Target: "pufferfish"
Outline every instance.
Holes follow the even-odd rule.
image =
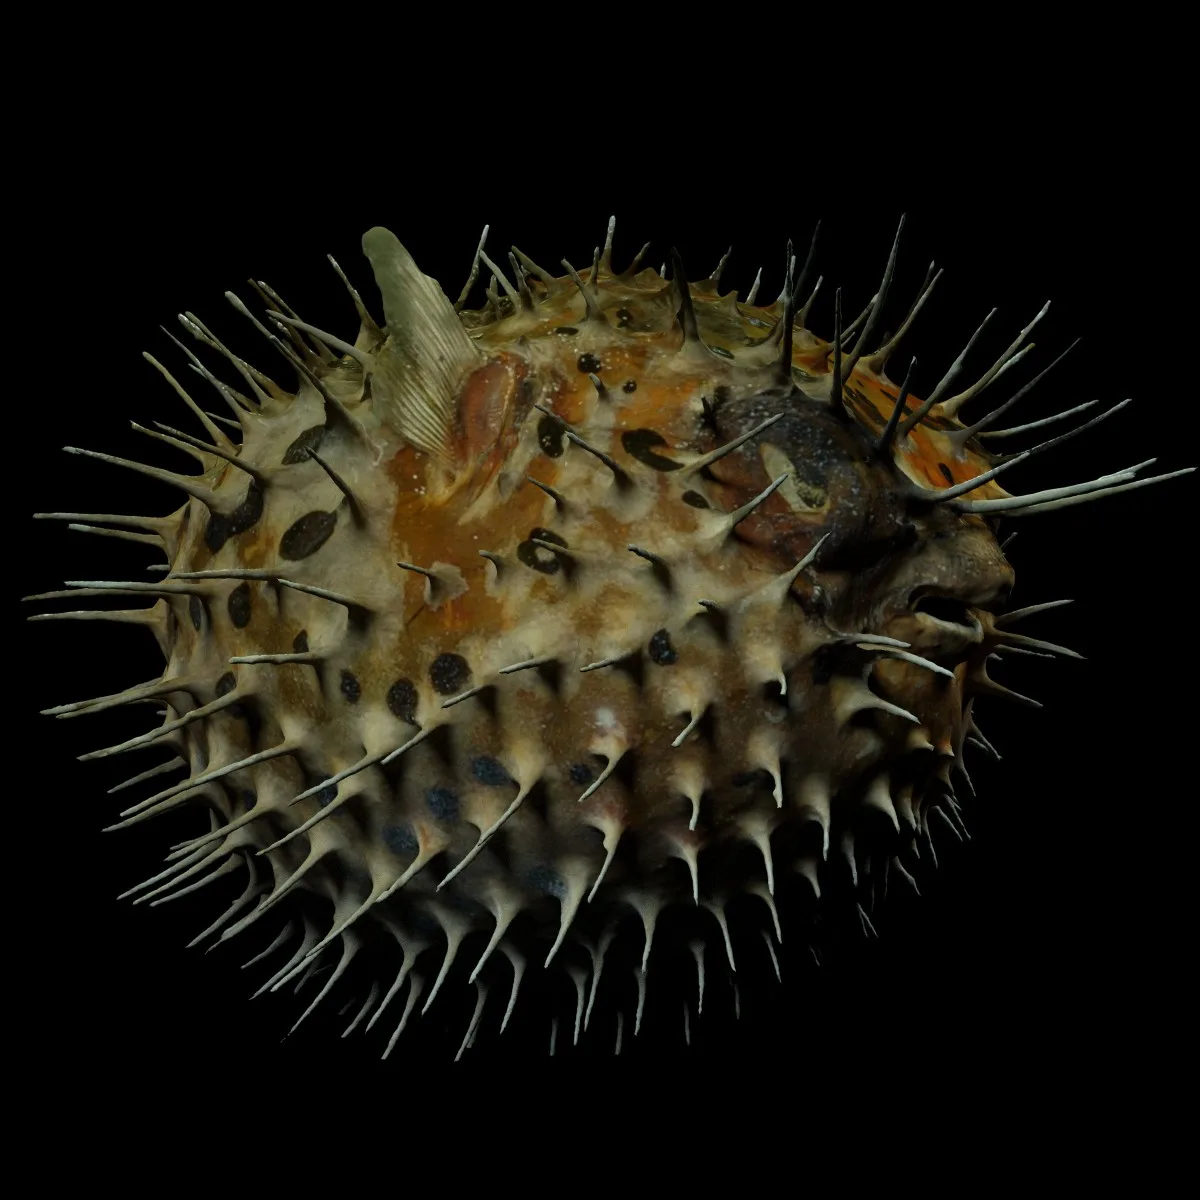
[[[937,825],[960,836],[965,743],[991,749],[972,712],[976,696],[1022,698],[989,677],[988,661],[1008,653],[1074,653],[1012,629],[1021,618],[1065,601],[1007,610],[1014,574],[995,535],[998,519],[1044,513],[1187,473],[1138,477],[1147,464],[1029,495],[1009,495],[998,476],[1115,414],[1128,400],[1013,455],[989,447],[1082,414],[1097,402],[1006,429],[995,426],[1046,372],[967,425],[959,414],[1024,356],[1036,317],[972,385],[956,386],[981,327],[924,401],[884,372],[941,277],[932,271],[893,335],[881,335],[900,233],[870,306],[844,325],[839,291],[830,341],[810,331],[812,248],[800,270],[789,245],[782,293],[769,305],[720,290],[721,270],[690,284],[676,252],[659,270],[613,266],[613,222],[588,267],[555,275],[513,247],[507,273],[479,245],[464,293],[453,304],[390,231],[374,227],[362,240],[383,304],[379,322],[335,261],[359,319],[352,343],[307,323],[263,283],[258,315],[232,292],[226,295],[286,363],[288,387],[230,350],[192,313],[179,321],[226,379],[183,343],[178,346],[229,411],[210,415],[163,364],[147,356],[205,432],[203,437],[161,424],[141,432],[195,456],[194,476],[68,447],[179,487],[187,501],[167,517],[44,513],[164,551],[160,581],[73,581],[36,599],[135,597],[150,607],[44,613],[33,619],[103,619],[149,627],[167,660],[161,676],[123,691],[46,710],[61,718],[146,703],[162,711],[157,727],[82,758],[164,749],[171,756],[128,781],[153,792],[124,809],[114,830],[187,806],[200,822],[159,871],[125,894],[156,904],[235,874],[245,887],[192,944],[253,943],[264,991],[313,984],[301,1021],[332,994],[349,997],[352,1030],[379,1030],[386,1058],[403,1032],[455,987],[476,989],[459,1056],[485,1025],[504,1031],[530,973],[556,972],[570,983],[563,1041],[586,1039],[599,993],[616,1009],[616,1046],[639,1030],[665,954],[695,960],[685,1017],[704,1006],[706,971],[736,983],[738,969],[776,969],[784,924],[833,907],[864,923],[889,878],[909,883]],[[492,273],[484,309],[464,308],[482,267]]]

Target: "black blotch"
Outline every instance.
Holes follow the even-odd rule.
[[[390,825],[383,830],[383,837],[388,849],[397,855],[414,852],[419,849],[419,842],[410,826],[406,825]]]
[[[678,654],[671,642],[667,629],[659,629],[652,636],[648,644],[648,652],[650,657],[657,665],[669,665],[677,661]]]
[[[714,390],[713,401],[714,405],[718,407],[725,404],[731,399],[732,393],[730,388],[726,385],[719,385]]]
[[[244,628],[250,623],[252,606],[250,587],[248,583],[243,582],[230,593],[227,602],[227,609],[230,620],[236,628]]]
[[[955,482],[953,475],[951,471],[946,464],[938,462],[937,466],[947,484],[953,486]]]
[[[430,680],[435,690],[440,694],[447,696],[456,695],[470,686],[471,670],[467,660],[461,655],[449,652],[440,654],[429,667]]]
[[[551,867],[543,865],[537,865],[526,872],[526,881],[533,888],[545,894],[553,896],[561,900],[567,895],[566,885],[561,875]]]
[[[529,539],[520,543],[517,549],[517,555],[520,561],[527,566],[544,574],[550,575],[559,572],[562,568],[562,563],[558,556],[541,546],[535,544],[534,539],[553,543],[567,550],[568,544],[560,535],[540,527],[535,527],[529,535]]]
[[[703,495],[696,491],[692,490],[688,490],[683,493],[681,498],[683,502],[693,507],[705,509],[710,507],[709,503]]]
[[[398,718],[412,725],[417,725],[416,716],[419,697],[415,686],[410,679],[402,678],[393,683],[389,689],[386,700],[389,710]]]
[[[547,541],[566,549],[568,548],[568,542],[560,535],[552,531],[539,527],[535,527],[530,534],[531,539],[535,538],[543,541]]]
[[[577,363],[577,367],[580,372],[585,374],[598,372],[602,365],[600,359],[593,354],[589,353],[585,353],[578,358]]]
[[[230,535],[229,518],[222,514],[212,512],[205,529],[205,543],[209,550],[215,553],[221,549]]]
[[[471,768],[474,778],[481,783],[491,786],[501,786],[513,782],[505,767],[494,757],[484,755],[475,757],[471,761]]]
[[[590,765],[583,763],[574,763],[569,769],[569,775],[572,782],[578,785],[585,785],[591,783],[595,777],[595,773],[593,769]]]
[[[637,381],[634,379],[628,379],[622,386],[622,390],[626,393],[634,393],[637,389]]]
[[[714,430],[719,430],[714,404],[708,397],[702,395],[700,399],[702,410],[701,423],[708,426]]]
[[[284,533],[280,543],[280,552],[283,557],[290,560],[297,560],[305,558],[316,552],[332,534],[336,525],[336,513],[320,511],[311,511],[300,518]]]
[[[543,416],[538,424],[537,431],[538,440],[541,450],[548,456],[554,458],[560,457],[563,453],[565,448],[565,442],[562,423],[553,417]]]
[[[623,432],[621,436],[622,446],[629,455],[655,470],[667,472],[680,469],[683,465],[654,452],[653,447],[668,445],[666,439],[655,430],[642,428]]]
[[[308,653],[309,649],[309,644],[306,631],[301,631],[294,637],[291,650],[295,653]]]
[[[260,484],[256,481],[251,481],[245,498],[232,513],[227,515],[216,513],[211,513],[205,532],[205,543],[213,553],[219,551],[229,537],[242,533],[252,527],[262,515],[264,503],[263,490]]]
[[[633,319],[633,314],[626,307],[622,307],[615,310],[615,315],[617,319],[618,328],[627,328]]]
[[[340,678],[340,691],[348,703],[356,704],[361,696],[361,686],[355,675],[348,670],[342,670]]]
[[[338,787],[337,783],[328,784],[313,795],[317,802],[319,806],[323,808],[327,806],[336,798]],[[321,782],[330,778],[328,775],[321,775],[316,777],[315,782]]]
[[[251,724],[252,732],[256,735],[258,726],[261,722],[257,715],[249,711],[241,702],[230,705],[224,712],[230,718],[247,720]],[[215,693],[218,698],[225,696],[234,690],[236,686],[236,679],[233,672],[227,672],[218,679],[215,688]]]
[[[569,326],[561,326],[555,328],[553,332],[563,336],[573,336],[579,333],[578,328]]]
[[[234,512],[231,517],[231,529],[234,534],[241,533],[253,526],[261,516],[264,508],[264,497],[262,485],[257,481],[252,481],[248,489],[247,496]]]
[[[318,425],[304,431],[290,444],[283,456],[282,461],[283,465],[289,465],[308,461],[308,451],[318,449],[326,432],[326,426]]]
[[[195,630],[198,632],[202,630],[204,606],[199,596],[192,595],[189,600],[189,616]]]
[[[457,820],[459,809],[459,798],[456,792],[449,788],[441,786],[435,786],[426,790],[425,796],[427,804],[433,816],[439,820],[449,822]]]

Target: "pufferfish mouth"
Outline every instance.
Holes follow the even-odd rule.
[[[915,601],[912,610],[921,626],[932,632],[949,633],[975,644],[983,640],[983,627],[969,604],[961,599],[945,595],[925,594]]]

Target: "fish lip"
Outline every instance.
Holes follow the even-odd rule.
[[[913,610],[912,615],[924,629],[937,633],[948,633],[960,639],[967,637],[972,644],[980,644],[983,640],[983,626],[974,613],[970,613],[972,623],[969,625],[962,623],[943,620],[926,613]]]

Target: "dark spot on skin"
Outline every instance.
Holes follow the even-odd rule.
[[[459,811],[459,798],[456,792],[450,788],[439,786],[435,786],[426,790],[425,797],[427,805],[435,818],[442,821],[451,822],[457,820]]]
[[[589,353],[585,353],[578,358],[577,363],[577,367],[580,372],[586,374],[599,372],[602,365],[600,360],[593,354]]]
[[[236,679],[233,672],[227,672],[220,677],[215,686],[215,690],[217,697],[221,697],[233,691],[236,687]]]
[[[551,575],[561,571],[562,563],[554,553],[536,544],[533,539],[549,542],[568,549],[567,541],[553,532],[540,527],[536,527],[530,532],[529,539],[519,544],[517,554],[520,561],[527,566],[544,574]]]
[[[481,783],[491,786],[503,786],[513,782],[505,767],[494,757],[484,755],[475,757],[471,761],[471,768],[474,778]]]
[[[937,466],[947,484],[953,486],[955,482],[952,472],[946,464],[938,462]]]
[[[450,696],[458,694],[470,686],[471,668],[464,657],[455,653],[443,653],[436,658],[429,668],[429,676],[434,688],[440,695]]]
[[[712,401],[707,396],[700,396],[702,411],[701,423],[715,430],[718,430],[718,425],[715,408]]]
[[[210,516],[205,531],[205,543],[209,550],[215,553],[221,549],[230,535],[229,520],[225,515],[213,512]]]
[[[634,393],[637,389],[637,381],[634,379],[628,379],[623,385],[622,390],[626,393]]]
[[[195,630],[198,632],[202,630],[204,606],[199,596],[194,595],[189,598],[189,616]]]
[[[627,308],[623,307],[615,310],[615,315],[617,318],[618,328],[627,328],[633,319],[633,315]]]
[[[262,515],[263,507],[263,490],[257,481],[251,481],[246,497],[232,513],[227,515],[215,513],[211,513],[205,532],[205,543],[212,552],[218,552],[229,537],[242,533],[252,527]]]
[[[535,538],[542,541],[547,541],[566,549],[568,548],[568,542],[560,535],[552,531],[539,527],[535,527],[530,534],[531,539]]]
[[[696,508],[706,509],[710,507],[709,503],[703,495],[696,491],[692,490],[688,490],[682,494],[681,500],[685,503]]]
[[[389,689],[386,700],[389,710],[398,718],[412,725],[417,725],[416,716],[419,698],[417,691],[411,680],[402,678],[393,683]]]
[[[249,624],[251,617],[251,595],[249,583],[243,582],[230,593],[227,602],[227,609],[230,621],[237,628],[244,628]]]
[[[327,806],[336,798],[338,787],[336,783],[326,785],[314,794],[314,798],[317,802],[319,806],[323,808]],[[316,781],[317,782],[330,778],[329,776],[319,776]]]
[[[283,557],[290,560],[297,560],[305,558],[316,552],[330,537],[336,525],[336,514],[331,512],[311,511],[300,518],[284,533],[280,543],[280,552]]]
[[[361,696],[361,686],[355,675],[348,670],[342,670],[340,678],[340,692],[349,704],[356,704]]]
[[[552,458],[560,457],[563,453],[565,448],[565,442],[562,423],[553,417],[543,416],[538,424],[537,431],[539,445],[543,453]]]
[[[295,653],[309,653],[309,644],[306,631],[301,631],[294,637],[291,650]]]
[[[677,661],[678,655],[672,644],[667,629],[659,629],[651,638],[648,645],[648,652],[651,660],[660,665],[669,665]]]
[[[531,887],[545,894],[561,899],[566,895],[566,886],[561,876],[554,870],[547,866],[539,865],[530,869],[526,875],[526,880]]]
[[[595,774],[591,766],[584,763],[575,763],[569,769],[569,775],[572,782],[578,785],[586,785],[593,781]]]
[[[416,852],[419,847],[418,839],[409,825],[390,825],[385,828],[383,832],[384,841],[389,850],[398,855]]]
[[[622,446],[629,455],[655,470],[667,472],[677,470],[683,465],[654,452],[653,447],[668,445],[666,439],[656,431],[651,429],[626,430],[621,436]]]
[[[318,450],[326,432],[326,426],[320,425],[304,431],[289,445],[282,458],[282,464],[289,465],[308,461],[308,450]]]
[[[573,336],[579,333],[578,328],[569,326],[560,326],[555,329],[554,332],[562,336]]]
[[[719,385],[714,390],[713,403],[718,407],[726,403],[730,400],[732,394],[730,388],[726,385]]]

